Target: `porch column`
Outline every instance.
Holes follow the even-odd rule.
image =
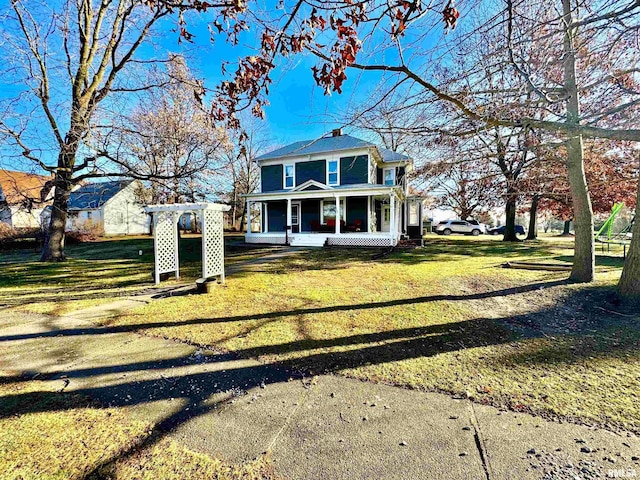
[[[261,222],[263,222],[264,227],[263,229],[261,228],[262,233],[267,233],[269,232],[268,213],[268,203],[262,202],[261,205],[262,211],[261,209],[261,214],[264,214],[264,219],[261,218]]]
[[[341,220],[340,209],[340,203],[341,199],[340,195],[335,197],[336,201],[336,216],[335,229],[335,233],[338,234],[340,233],[340,224]]]
[[[286,229],[289,230],[292,225],[292,206],[291,198],[287,198],[287,206],[286,225]],[[291,231],[292,234],[292,228],[290,231]]]
[[[392,238],[396,238],[396,225],[395,220],[396,222],[395,207],[395,196],[393,192],[390,195],[390,233]]]
[[[178,224],[181,216],[181,212],[177,211],[172,211],[173,223],[173,228],[175,251],[174,253],[175,257],[175,277],[178,281],[180,277],[179,264],[179,244],[180,238],[178,234],[178,228],[179,228]]]
[[[249,199],[247,199],[246,202],[245,218],[246,224],[246,235],[250,235],[252,234],[251,227],[251,218],[250,211],[251,203]]]

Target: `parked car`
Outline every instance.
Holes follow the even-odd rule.
[[[467,222],[473,225],[479,226],[482,234],[488,233],[487,232],[489,228],[486,224],[481,223],[474,219],[468,219]]]
[[[436,233],[440,235],[449,235],[453,233],[463,234],[468,235],[472,235],[476,236],[482,233],[481,227],[462,220],[450,220],[446,221],[440,222],[436,228]]]
[[[489,230],[488,231],[489,234],[494,235],[504,235],[505,229],[506,228],[503,224],[503,226],[496,227]],[[515,231],[516,235],[520,234],[525,236],[526,232],[523,226],[519,225],[515,225]]]

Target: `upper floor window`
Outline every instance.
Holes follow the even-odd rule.
[[[385,168],[383,171],[383,184],[386,185],[395,185],[395,167],[390,167],[392,168]]]
[[[327,163],[327,185],[339,185],[338,163],[339,164],[338,160],[329,160]]]
[[[295,166],[293,165],[285,165],[284,170],[284,187],[287,188],[293,188],[295,185]]]

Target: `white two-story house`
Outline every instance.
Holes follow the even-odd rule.
[[[246,195],[247,211],[252,213],[245,241],[252,243],[286,244],[301,246],[339,245],[344,246],[395,246],[402,235],[419,239],[421,233],[422,215],[421,198],[408,196],[407,174],[414,165],[409,157],[377,146],[335,130],[332,135],[314,140],[297,142],[256,158],[261,170],[261,192]]]

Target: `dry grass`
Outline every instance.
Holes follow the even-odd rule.
[[[41,313],[56,316],[92,306],[111,302],[122,296],[130,295],[152,286],[153,256],[153,240],[149,237],[111,237],[99,241],[67,246],[68,261],[57,264],[38,262],[39,253],[31,250],[0,252],[0,306],[4,305],[19,312]],[[191,282],[200,276],[200,236],[187,235],[182,237],[180,252],[181,281]],[[228,247],[226,262],[229,265],[266,253],[266,250],[243,251]],[[171,285],[176,280],[170,279],[166,284]]]
[[[163,439],[152,445],[138,448],[151,434],[151,426],[130,418],[124,409],[104,408],[84,397],[56,392],[44,382],[31,381],[0,386],[2,401],[0,408],[0,479],[63,479],[92,477],[118,480],[143,479],[181,479],[185,478],[243,480],[274,479],[275,475],[268,459],[261,459],[247,465],[235,466],[189,450],[169,439]],[[29,393],[30,405],[20,404],[13,400],[24,396]]]

